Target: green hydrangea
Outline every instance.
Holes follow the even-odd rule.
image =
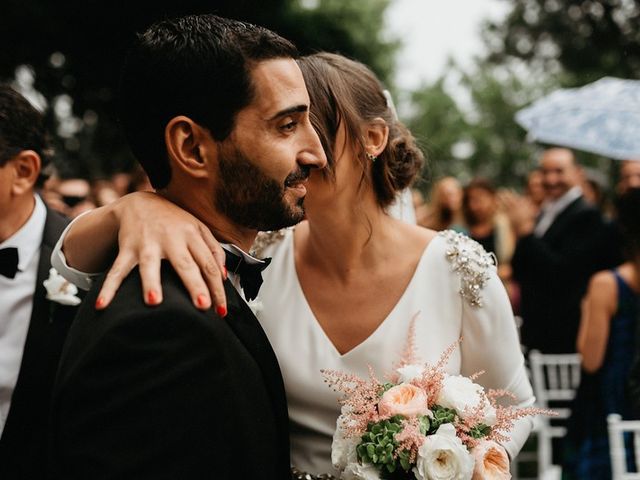
[[[398,415],[382,421],[369,424],[366,432],[361,438],[361,442],[357,449],[358,458],[363,461],[379,467],[384,467],[387,471],[392,472],[396,470],[397,466],[397,461],[393,455],[394,451],[397,446],[394,435],[402,430],[402,416]]]
[[[430,428],[428,431],[429,434],[435,433],[442,424],[453,423],[455,419],[456,415],[456,411],[453,409],[445,407],[438,405],[434,405],[431,409],[433,416],[430,423]]]
[[[410,472],[411,464],[409,460],[410,454],[409,450],[402,450],[394,459],[394,451],[398,448],[398,443],[395,439],[396,434],[402,431],[404,416],[397,415],[388,419],[368,425],[367,431],[361,438],[361,442],[357,449],[358,459],[363,462],[373,464],[381,469],[382,478],[389,479],[395,479],[414,478]],[[420,416],[420,430],[424,435],[431,429],[431,422],[428,416]]]

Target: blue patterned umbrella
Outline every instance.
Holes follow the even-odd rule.
[[[516,121],[528,131],[528,138],[535,141],[574,148],[617,159],[640,159],[640,80],[627,80],[610,77],[606,77],[580,88],[560,89],[538,100],[528,107],[517,112]]]

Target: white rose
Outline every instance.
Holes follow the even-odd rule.
[[[78,290],[76,286],[69,282],[56,271],[54,267],[49,270],[49,278],[43,282],[43,284],[47,292],[46,298],[51,301],[65,305],[75,306],[81,303],[81,299],[77,297]]]
[[[380,480],[381,477],[377,468],[369,464],[362,465],[357,463],[350,463],[341,474],[341,480]]]
[[[345,422],[344,417],[340,416],[337,421],[337,427],[333,437],[333,440],[331,450],[331,457],[332,463],[337,469],[342,470],[349,464],[352,463],[357,462],[357,455],[356,448],[360,441],[360,437],[344,437],[344,430]]]
[[[474,469],[474,459],[457,435],[453,424],[442,424],[434,435],[427,436],[425,441],[419,449],[416,464],[412,470],[418,480],[471,480]]]
[[[399,375],[399,379],[400,383],[409,383],[413,380],[421,377],[424,371],[424,366],[422,365],[411,364],[397,369]]]
[[[484,395],[484,391],[483,387],[471,381],[469,378],[457,375],[447,375],[443,381],[443,385],[435,402],[441,406],[454,409],[464,419],[464,410],[468,408],[471,409],[477,406],[481,401]],[[490,426],[495,424],[496,420],[496,413],[495,408],[486,400],[483,423]]]

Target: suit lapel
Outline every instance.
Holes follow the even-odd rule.
[[[548,241],[554,238],[563,229],[567,219],[574,213],[581,210],[585,207],[584,201],[582,195],[572,202],[563,210],[562,210],[554,220],[545,233],[542,238]]]
[[[288,456],[288,444],[289,440],[288,433],[288,413],[284,385],[278,362],[275,354],[264,331],[253,313],[230,282],[226,280],[225,289],[229,314],[227,323],[255,360],[261,371],[265,381],[265,385],[273,404],[273,410],[279,426],[282,444],[287,446],[286,456]]]

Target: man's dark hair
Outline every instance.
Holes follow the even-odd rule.
[[[179,115],[187,116],[200,125],[208,129],[215,140],[220,141],[226,139],[233,129],[236,114],[252,102],[254,93],[250,73],[254,62],[278,58],[297,58],[297,50],[291,43],[269,30],[251,24],[210,15],[193,15],[180,18],[161,21],[153,25],[138,37],[125,62],[121,83],[121,120],[132,151],[147,173],[154,188],[163,188],[170,182],[171,174],[165,146],[164,131],[169,120]]]
[[[0,167],[4,166],[9,160],[24,150],[32,150],[40,156],[41,162],[41,171],[36,186],[41,186],[46,178],[42,172],[49,163],[49,158],[46,153],[47,145],[47,138],[43,115],[30,104],[28,100],[8,85],[0,84]]]

